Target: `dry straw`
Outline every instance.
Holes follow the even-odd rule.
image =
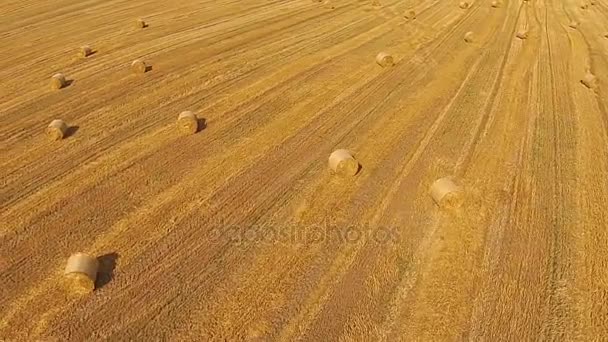
[[[587,88],[594,89],[597,87],[597,79],[595,75],[590,72],[592,71],[588,70],[587,70],[585,75],[581,81],[581,83],[587,87]]]
[[[342,176],[353,176],[357,174],[359,170],[359,164],[351,153],[351,152],[345,149],[338,149],[331,153],[328,160],[329,168],[336,174]]]
[[[56,90],[60,89],[66,86],[66,80],[65,76],[61,73],[56,73],[58,74],[53,75],[51,79],[51,85],[50,83],[51,89]]]
[[[516,35],[516,37],[522,40],[524,40],[528,38],[528,34],[527,31],[519,31]]]
[[[464,37],[464,41],[468,43],[470,43],[474,41],[474,37],[473,32],[469,31],[470,32],[465,33]]]
[[[136,19],[135,23],[135,27],[139,29],[142,29],[147,27],[147,24],[143,19],[139,18],[140,19]]]
[[[394,60],[392,56],[388,53],[384,52],[380,52],[376,57],[376,61],[380,66],[385,67],[389,67],[394,65]]]
[[[459,205],[461,196],[460,195],[461,191],[460,187],[456,185],[451,177],[445,177],[437,180],[432,184],[430,191],[431,196],[437,205],[441,207],[449,206],[452,207]]]
[[[190,111],[185,111],[180,113],[177,121],[178,127],[181,132],[185,134],[195,134],[198,130],[198,119],[194,113]]]
[[[91,55],[92,53],[92,49],[90,46],[86,45],[80,47],[79,54],[80,57],[85,58]]]
[[[142,74],[146,72],[147,70],[147,66],[145,62],[139,59],[137,59],[132,62],[131,67],[132,72],[138,74]]]
[[[99,266],[98,259],[84,253],[75,253],[69,257],[64,273],[71,283],[72,290],[79,292],[92,292],[95,288],[95,283]]]
[[[68,128],[67,124],[62,120],[58,119],[54,119],[47,127],[46,130],[46,134],[50,140],[55,141],[63,139],[67,134]]]

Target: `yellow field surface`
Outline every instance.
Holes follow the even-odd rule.
[[[330,3],[307,0],[0,0],[0,341],[168,340],[173,341],[257,340],[306,341],[605,341],[608,337],[608,99],[608,0],[505,0],[493,7],[490,0],[476,0],[463,10],[457,0],[335,0]],[[69,256],[77,251],[96,256],[100,264],[95,291],[83,295],[71,291],[64,269]],[[460,206],[436,205],[429,192],[434,181],[448,175],[460,186]],[[331,151],[348,148],[362,167],[355,177],[338,177],[327,168]],[[204,125],[195,135],[178,130],[177,116],[191,110]],[[64,140],[50,141],[44,131],[53,119],[63,119],[70,127]],[[68,82],[61,90],[51,90],[51,76],[63,72]],[[375,60],[379,52],[391,53],[395,66],[381,67]],[[129,69],[136,58],[146,62],[150,70],[136,75]],[[94,53],[86,58],[77,55],[81,46],[90,45]],[[588,87],[580,81],[595,74],[597,85]],[[139,17],[149,24],[144,28],[135,27]],[[413,9],[416,18],[404,18]]]

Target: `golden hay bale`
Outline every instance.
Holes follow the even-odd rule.
[[[470,43],[474,41],[474,37],[473,32],[469,31],[470,32],[465,33],[464,37],[464,41],[468,43]]]
[[[376,7],[380,7],[381,5],[380,1],[378,0],[372,0],[372,6]]]
[[[147,27],[148,26],[146,22],[143,19],[139,18],[140,19],[136,19],[135,23],[135,27],[139,29],[142,29]]]
[[[580,5],[580,8],[584,10],[588,8],[588,5],[584,3]]]
[[[60,89],[66,86],[66,80],[65,76],[61,73],[56,73],[58,74],[53,75],[51,79],[51,85],[50,83],[51,89],[56,90]]]
[[[410,20],[416,19],[416,12],[413,10],[409,10],[404,13],[404,18]]]
[[[592,2],[591,0],[589,4],[593,6],[596,5],[596,2],[592,0]]]
[[[353,176],[357,174],[359,170],[359,164],[354,157],[348,150],[342,149],[338,149],[331,153],[328,160],[329,168],[336,174],[342,176]]]
[[[80,57],[85,58],[91,55],[92,53],[92,49],[90,46],[86,45],[82,46],[81,45],[79,52]]]
[[[469,4],[467,1],[462,1],[459,3],[459,7],[462,9],[468,9],[470,5]]]
[[[595,75],[593,74],[588,70],[583,78],[582,80],[581,78],[581,83],[590,89],[595,89],[597,86],[597,79]]]
[[[573,29],[577,29],[579,24],[577,23],[579,22],[573,21],[571,23],[570,21],[569,27]]]
[[[495,1],[497,0],[491,2],[491,7],[496,8],[502,7],[501,6],[501,2],[499,1]]]
[[[147,71],[147,67],[146,62],[145,62],[141,60],[137,59],[133,61],[131,65],[131,69],[133,73],[140,74],[144,73]]]
[[[381,52],[377,55],[376,60],[377,64],[378,64],[383,67],[389,67],[394,65],[394,61],[393,57],[389,54],[384,52]]]
[[[185,111],[180,113],[177,121],[178,127],[180,131],[186,134],[195,134],[198,130],[198,119],[194,113],[190,111]]]
[[[75,253],[69,257],[64,273],[71,283],[73,290],[79,292],[90,292],[94,290],[99,264],[97,258],[88,255],[84,253]]]
[[[460,187],[456,185],[451,177],[445,177],[437,180],[431,185],[430,193],[432,198],[438,206],[443,207],[448,206],[452,207],[460,205],[462,195],[460,196],[461,191]]]
[[[519,31],[518,33],[517,31],[516,37],[522,40],[524,40],[528,38],[528,34],[527,31]]]
[[[63,139],[67,134],[68,129],[68,125],[62,120],[58,119],[55,119],[47,126],[46,131],[46,135],[47,135],[49,139],[54,141]]]

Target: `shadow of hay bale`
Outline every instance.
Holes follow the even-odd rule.
[[[119,254],[115,252],[113,252],[97,257],[99,263],[99,267],[95,287],[96,289],[100,289],[109,283],[113,278],[115,269]]]

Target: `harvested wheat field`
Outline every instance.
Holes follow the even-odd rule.
[[[608,337],[608,94],[604,94],[608,78],[608,0],[600,0],[582,10],[580,0],[470,1],[464,11],[457,0],[333,0],[327,3],[308,0],[182,0],[1,0],[0,33],[0,341],[94,341],[98,340],[179,341],[462,341],[602,341]]]

